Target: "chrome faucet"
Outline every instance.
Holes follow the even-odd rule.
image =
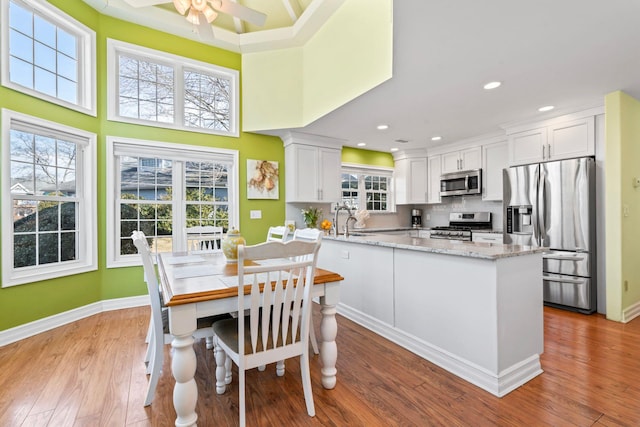
[[[353,220],[355,223],[357,220],[353,215],[349,215],[345,223],[345,228],[344,226],[345,232],[344,234],[346,239],[347,238],[349,237],[349,220]]]
[[[336,237],[339,235],[338,218],[338,214],[340,210],[346,210],[348,213],[349,217],[352,217],[352,213],[350,208],[345,204],[343,205],[338,205],[336,208],[334,215],[334,237]],[[347,234],[346,233],[345,237],[348,237],[348,227],[344,229]],[[347,222],[348,224],[348,220],[347,218]]]

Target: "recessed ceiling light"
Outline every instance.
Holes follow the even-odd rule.
[[[385,130],[389,128],[389,125],[383,124],[379,125],[377,127],[378,130]]]
[[[362,147],[366,146],[366,143],[362,142],[361,142],[357,144],[358,147]]]
[[[501,82],[497,81],[495,81],[487,83],[483,86],[485,90],[489,90],[497,88],[501,86]]]
[[[395,142],[401,143],[405,144],[403,143],[408,143],[409,141],[410,140],[402,139],[396,139]]]
[[[548,106],[540,107],[538,110],[538,111],[543,112],[549,111],[554,109],[555,107],[550,105]]]
[[[399,150],[399,149],[395,147],[390,149],[391,152],[395,152]]]
[[[439,141],[443,138],[440,136],[435,136],[430,139],[433,141]]]

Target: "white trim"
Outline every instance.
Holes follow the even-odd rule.
[[[96,78],[97,74],[96,61],[96,34],[93,30],[47,2],[40,0],[13,0],[38,14],[48,21],[64,29],[78,38],[78,60],[79,64],[78,71],[78,103],[69,102],[17,84],[12,82],[9,77],[9,0],[0,0],[1,4],[0,10],[1,42],[0,48],[1,54],[0,59],[2,63],[0,68],[1,84],[6,87],[82,113],[97,117],[97,87]]]
[[[624,323],[627,323],[639,316],[640,316],[640,302],[636,302],[638,303],[635,303],[623,310],[622,315],[622,320],[620,320]]]
[[[0,347],[16,342],[47,331],[82,319],[103,312],[136,307],[150,305],[148,294],[139,296],[100,301],[84,306],[31,322],[9,329],[0,332]]]
[[[239,72],[235,70],[136,45],[109,38],[107,44],[107,120],[155,127],[226,136],[239,137]],[[121,52],[139,58],[143,58],[173,67],[175,75],[174,86],[174,123],[166,123],[120,116],[117,111],[119,106],[118,93],[118,56]],[[230,102],[229,132],[204,128],[187,126],[183,125],[183,107],[184,101],[183,90],[183,73],[185,69],[191,69],[205,74],[217,76],[229,80],[231,89]]]
[[[97,135],[89,132],[6,109],[2,109],[2,161],[1,192],[4,196],[2,202],[2,261],[2,287],[12,286],[82,273],[97,270],[98,266],[97,257],[97,173],[96,147],[97,143]],[[83,151],[82,162],[78,162],[76,178],[77,192],[80,206],[85,205],[78,213],[78,259],[49,265],[39,265],[33,268],[27,267],[16,270],[13,266],[13,231],[12,210],[10,193],[11,181],[10,168],[8,164],[10,160],[10,136],[11,124],[14,120],[29,124],[34,126],[70,134],[86,140],[87,144],[78,144],[79,148]]]
[[[223,156],[233,163],[228,170],[229,222],[230,227],[239,225],[239,154],[238,150],[196,146],[191,145],[111,136],[106,136],[107,147],[106,152],[107,201],[106,199],[107,212],[107,268],[115,268],[141,265],[140,256],[120,256],[117,244],[117,237],[114,230],[118,229],[116,222],[117,215],[115,211],[117,204],[115,196],[118,192],[119,178],[115,173],[116,169],[115,156],[115,144],[129,144],[152,151],[174,151],[180,155],[195,156],[199,153],[210,154],[213,158]],[[184,219],[181,212],[174,213],[174,219],[183,223]],[[181,175],[182,168],[177,171]],[[173,180],[177,178],[176,173]]]
[[[388,176],[392,176],[394,169],[393,167],[389,167],[372,165],[367,165],[352,163],[348,163],[342,162],[342,170],[355,171],[359,173],[372,174],[372,175],[377,174],[381,176],[387,176],[385,173],[389,174]]]
[[[404,348],[441,367],[453,374],[499,397],[504,396],[543,372],[541,367],[539,355],[535,355],[498,373],[497,375],[474,363],[448,352],[443,349],[426,342],[418,338],[346,305],[339,303],[336,311],[341,315]]]

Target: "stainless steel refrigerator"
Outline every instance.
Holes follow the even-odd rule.
[[[595,160],[589,157],[527,165],[508,168],[503,170],[504,208],[504,243],[546,247],[550,249],[543,256],[543,283],[545,304],[590,314],[596,310],[596,244],[595,221]]]

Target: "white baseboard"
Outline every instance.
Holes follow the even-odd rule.
[[[622,321],[623,323],[627,323],[637,317],[640,316],[640,302],[638,302],[623,310],[622,317]]]
[[[106,300],[94,303],[38,320],[6,330],[0,332],[0,346],[3,346],[73,322],[102,312],[134,307],[149,305],[149,299],[148,295]]]
[[[457,376],[485,390],[498,397],[502,397],[543,372],[540,362],[539,355],[535,355],[499,373],[494,373],[422,340],[350,307],[342,304],[338,304],[337,312],[347,318],[437,365]]]

